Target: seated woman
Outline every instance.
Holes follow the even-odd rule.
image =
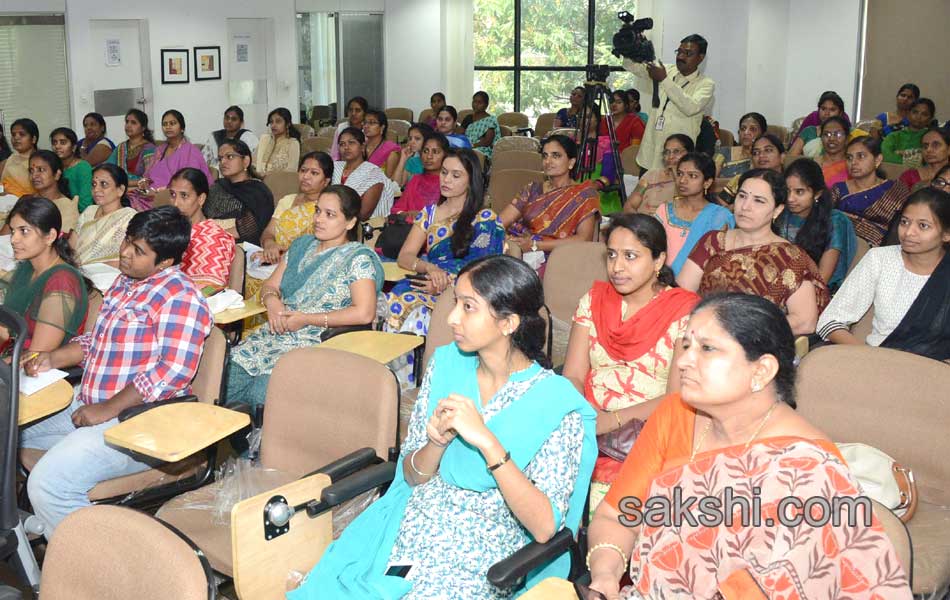
[[[430,134],[434,133],[434,129],[423,123],[414,123],[410,128],[408,134],[408,141],[400,152],[399,159],[392,180],[401,188],[405,187],[414,176],[423,173],[421,154],[424,139]]]
[[[872,246],[878,246],[883,243],[889,227],[910,193],[902,182],[883,179],[879,170],[882,159],[880,142],[868,135],[853,140],[847,147],[847,162],[850,177],[845,181],[839,182],[831,186],[831,198],[832,206],[846,214],[851,220],[857,235],[865,240]]]
[[[652,169],[648,171],[639,178],[637,185],[624,204],[623,211],[628,213],[637,212],[644,214],[653,215],[659,206],[672,201],[676,193],[676,176],[675,171],[680,159],[686,154],[694,151],[694,143],[691,138],[683,134],[672,134],[665,140],[663,154],[664,167],[660,169]]]
[[[445,95],[441,92],[436,92],[431,95],[430,100],[429,118],[425,122],[431,129],[435,130],[437,126],[437,122],[436,117],[439,111],[447,104]]]
[[[922,139],[934,122],[935,110],[935,105],[933,101],[927,98],[920,98],[913,103],[909,116],[909,125],[886,136],[881,145],[885,162],[910,166],[918,166],[921,162],[921,149]]]
[[[794,336],[780,310],[769,301],[750,295],[730,293],[705,298],[692,312],[678,365],[682,391],[665,397],[650,416],[605,499],[597,509],[589,528],[591,587],[609,598],[777,598],[787,591],[795,597],[832,598],[855,584],[855,597],[868,598],[873,588],[890,598],[911,599],[908,579],[885,532],[870,511],[870,503],[855,497],[850,516],[839,524],[813,525],[812,519],[791,523],[792,510],[779,515],[778,505],[787,498],[834,500],[861,495],[857,481],[829,436],[796,413]],[[707,513],[728,520],[712,527],[694,502],[673,525],[646,526],[636,502],[650,506],[675,498],[723,497],[724,492],[759,507],[750,512],[729,504],[723,516],[722,505]],[[628,572],[633,585],[620,591],[620,580]],[[773,526],[758,526],[759,520],[771,519]]]
[[[643,425],[662,396],[679,391],[679,375],[672,365],[680,350],[680,339],[685,330],[689,313],[699,300],[697,294],[676,287],[672,272],[665,264],[666,234],[656,221],[647,215],[627,214],[613,218],[607,234],[607,270],[609,282],[598,281],[581,299],[575,313],[563,373],[597,411],[597,434],[602,435],[625,429],[635,431]],[[597,459],[591,486],[590,509],[596,509],[620,469],[622,461],[603,453]],[[636,436],[631,435],[625,438],[632,443]],[[613,451],[630,451],[628,446]]]
[[[127,173],[130,189],[137,188],[138,181],[145,175],[154,160],[156,148],[152,132],[148,127],[148,118],[145,113],[137,109],[131,109],[125,115],[125,132],[128,139],[117,146],[108,160],[109,163],[117,165]]]
[[[4,194],[20,197],[33,194],[35,190],[32,185],[29,170],[29,158],[36,149],[39,137],[39,131],[35,122],[27,118],[21,118],[14,121],[10,128],[10,141],[12,148],[12,152],[6,160],[0,181]]]
[[[288,109],[282,107],[272,110],[268,115],[267,123],[270,132],[262,135],[256,148],[252,150],[254,158],[254,166],[256,171],[262,178],[271,172],[284,171],[293,171],[299,163],[301,137],[299,131],[292,125],[293,121]]]
[[[11,241],[17,265],[7,281],[1,282],[6,291],[2,305],[23,317],[27,325],[27,336],[24,347],[32,351],[51,351],[70,341],[72,337],[81,332],[86,316],[88,303],[86,286],[66,237],[60,235],[62,231],[60,212],[52,202],[42,197],[26,197],[17,201],[7,217],[7,222],[12,230]],[[0,325],[0,348],[10,340],[10,332]]]
[[[578,123],[582,110],[585,94],[585,90],[583,86],[578,86],[571,91],[569,98],[569,107],[558,109],[553,127],[554,129],[563,128],[577,129]]]
[[[186,167],[196,168],[204,172],[210,186],[213,182],[210,172],[199,149],[186,138],[185,133],[186,124],[183,115],[178,111],[173,109],[165,112],[162,116],[162,128],[166,139],[155,151],[154,158],[143,177],[138,180],[136,188],[129,191],[129,197],[135,210],[142,211],[151,208],[155,192],[167,188],[173,174]]]
[[[366,140],[366,160],[382,169],[387,177],[394,175],[399,159],[400,148],[397,143],[386,139],[388,128],[388,119],[383,111],[371,110],[366,113],[362,127]]]
[[[702,238],[693,250],[677,279],[679,286],[705,295],[717,292],[734,291],[762,296],[782,308],[795,336],[814,333],[819,313],[828,304],[827,286],[820,276],[816,265],[804,250],[782,238],[773,229],[774,223],[785,207],[788,191],[783,176],[770,170],[754,169],[743,174],[735,206],[736,229],[726,231],[712,231]]]
[[[76,228],[70,236],[70,244],[77,254],[80,264],[85,265],[104,261],[117,269],[121,243],[125,239],[128,223],[137,212],[131,208],[126,194],[129,184],[126,172],[114,164],[105,163],[93,170],[91,187],[94,204],[80,214]]]
[[[920,90],[917,85],[910,83],[906,83],[900,87],[896,97],[896,112],[884,112],[875,117],[882,125],[881,135],[886,136],[893,132],[909,126],[909,116],[912,105],[920,96]]]
[[[436,203],[441,196],[440,185],[440,177],[443,161],[450,148],[448,140],[441,133],[430,133],[425,138],[421,153],[423,168],[423,173],[412,178],[406,186],[401,196],[396,200],[389,213],[394,214],[406,212],[413,216],[423,209]]]
[[[209,295],[226,287],[229,280],[231,266],[235,253],[235,242],[232,236],[213,220],[207,219],[202,210],[208,196],[207,180],[199,170],[186,167],[174,175],[169,185],[169,190],[172,203],[189,219],[192,225],[190,242],[181,262],[181,270],[195,282],[205,295]]]
[[[812,159],[802,158],[794,161],[786,170],[784,174],[788,191],[787,207],[776,220],[776,225],[782,237],[803,249],[817,265],[821,279],[828,283],[829,293],[833,294],[840,286],[848,271],[857,249],[857,239],[852,224],[846,215],[840,211],[832,208],[831,198],[824,183],[821,169]]]
[[[682,157],[677,167],[677,188],[680,194],[675,199],[658,207],[654,216],[659,220],[665,230],[667,239],[666,256],[666,264],[672,269],[674,276],[678,275],[694,247],[707,232],[735,227],[735,219],[728,209],[708,201],[710,190],[715,181],[716,168],[713,160],[703,153],[693,152]]]
[[[341,161],[341,156],[339,146],[339,138],[343,131],[349,128],[354,128],[362,131],[363,122],[369,107],[367,100],[359,96],[351,98],[347,103],[346,108],[347,119],[339,124],[338,123],[330,149],[330,154],[334,161]]]
[[[12,153],[12,151],[5,135],[4,134],[2,124],[0,124],[0,177],[2,177],[4,166],[7,160]]]
[[[405,331],[425,335],[428,330],[429,318],[437,297],[454,282],[457,275],[465,265],[481,257],[503,253],[505,232],[496,214],[491,209],[483,209],[484,197],[484,182],[478,158],[472,150],[450,149],[443,162],[440,187],[442,194],[438,202],[420,211],[398,255],[397,262],[400,267],[420,276],[399,281],[387,295],[389,314],[385,327],[389,331]]]
[[[813,158],[821,165],[826,185],[832,186],[847,179],[849,169],[845,154],[848,146],[849,127],[842,117],[831,117],[821,124],[821,153]]]
[[[388,215],[394,201],[395,185],[379,167],[365,160],[365,145],[366,141],[363,131],[355,128],[345,128],[339,137],[339,149],[342,160],[334,162],[332,183],[346,185],[355,190],[363,200],[359,215],[360,220],[365,220],[371,217]]]
[[[563,527],[577,531],[596,454],[594,412],[566,379],[549,370],[542,350],[546,327],[539,313],[545,301],[540,279],[525,263],[509,256],[492,256],[470,264],[460,272],[456,290],[457,302],[448,319],[457,341],[437,349],[429,363],[396,468],[395,479],[384,496],[369,506],[329,547],[301,587],[287,594],[290,600],[325,598],[509,598],[509,592],[492,587],[486,578],[489,567],[532,541],[545,542]],[[549,576],[567,576],[570,556],[563,554],[529,575],[526,589]],[[409,579],[387,575],[387,564],[413,565]]]
[[[826,91],[820,96],[817,106],[817,110],[809,114],[803,121],[799,129],[795,134],[788,152],[793,156],[798,156],[804,154],[804,147],[808,142],[813,142],[820,137],[820,126],[827,119],[834,116],[842,117],[850,130],[851,120],[845,112],[843,99],[835,91]]]
[[[293,241],[309,232],[313,226],[313,218],[317,202],[324,191],[330,184],[334,171],[333,161],[327,153],[316,151],[302,156],[298,173],[298,193],[286,195],[277,202],[272,217],[260,237],[260,244],[263,251],[262,262],[269,264],[276,264],[284,253],[288,250]]]
[[[950,164],[940,169],[930,183],[930,187],[946,192],[950,192]]]
[[[931,127],[923,136],[921,140],[922,158],[922,166],[908,169],[898,179],[906,186],[908,190],[915,191],[920,188],[928,186],[935,175],[939,171],[950,163],[950,130],[935,127]]]
[[[601,120],[598,133],[600,137],[608,135],[607,119],[612,120],[618,144],[618,151],[621,152],[635,143],[639,144],[643,137],[645,126],[638,114],[626,112],[629,103],[626,91],[619,89],[612,92],[609,106],[611,113],[607,118]]]
[[[78,197],[78,212],[80,213],[93,204],[91,187],[92,175],[92,168],[88,162],[79,158],[77,134],[71,129],[63,127],[52,130],[50,136],[51,148],[60,159],[63,166],[63,180],[67,181],[70,193]]]
[[[95,112],[90,112],[83,117],[83,126],[85,136],[79,148],[79,156],[93,167],[103,163],[108,159],[114,150],[115,145],[107,136],[107,127],[103,115]]]
[[[384,280],[382,265],[373,250],[356,241],[358,229],[359,196],[347,186],[334,185],[327,188],[317,201],[313,222],[313,235],[306,235],[295,240],[275,271],[265,282],[261,294],[261,301],[267,309],[268,324],[249,335],[243,343],[233,350],[227,377],[227,396],[229,403],[264,405],[269,377],[279,358],[293,349],[318,345],[326,328],[371,324],[376,319],[376,299]]]
[[[638,115],[645,124],[648,122],[648,113],[641,111],[640,92],[635,88],[631,88],[626,90],[628,98],[628,112]]]
[[[500,219],[509,236],[509,243],[518,246],[525,252],[542,250],[547,257],[556,246],[581,241],[592,241],[599,223],[600,205],[597,187],[590,180],[579,184],[570,177],[577,159],[578,149],[576,143],[565,135],[552,135],[543,141],[541,149],[544,173],[547,179],[544,183],[533,182],[527,185],[513,201],[501,212]]]
[[[483,154],[488,158],[492,157],[494,144],[503,136],[496,117],[487,112],[490,99],[488,94],[483,91],[479,91],[474,94],[472,101],[472,107],[473,113],[463,121],[462,126],[465,130],[465,134],[469,140],[473,149]]]
[[[259,143],[258,137],[251,131],[244,127],[244,112],[239,106],[233,105],[225,110],[223,118],[223,128],[211,132],[202,149],[202,153],[209,167],[218,168],[218,149],[225,139],[235,139],[243,141],[253,152]]]
[[[752,168],[752,150],[754,142],[767,132],[767,122],[765,117],[759,113],[752,112],[744,115],[740,118],[738,133],[739,146],[724,146],[715,154],[714,159],[717,170],[717,177],[724,178],[731,178],[739,175]]]
[[[463,134],[456,133],[456,129],[458,125],[458,114],[455,108],[450,105],[446,105],[436,114],[436,130],[446,136],[452,148],[471,148],[472,145],[469,139]]]
[[[931,188],[922,188],[909,197],[902,211],[898,228],[900,245],[871,248],[845,280],[838,293],[819,318],[818,333],[824,340],[838,344],[866,344],[898,349],[940,360],[950,359],[950,317],[946,308],[950,303],[950,260],[947,250],[950,245],[950,194]],[[849,332],[849,326],[859,321],[872,305],[874,309],[872,329],[866,340],[860,340]]]
[[[63,177],[63,167],[62,162],[56,154],[49,150],[37,150],[32,155],[29,162],[29,170],[33,187],[36,191],[35,196],[48,199],[58,208],[61,214],[61,231],[65,237],[76,228],[79,214],[78,209],[78,197],[71,196],[68,182]]]
[[[752,167],[756,169],[767,169],[779,173],[783,173],[785,154],[785,149],[780,139],[772,133],[765,133],[755,140],[751,151],[752,161]],[[717,199],[720,204],[726,206],[731,206],[734,202],[742,175],[735,176],[725,184],[722,191],[717,195]]]
[[[259,178],[252,164],[252,152],[246,144],[239,140],[224,140],[219,146],[218,153],[221,178],[211,186],[203,210],[206,217],[217,220],[230,234],[240,242],[246,241],[256,245],[260,243],[262,233],[269,222],[274,211],[274,201],[272,192]]]

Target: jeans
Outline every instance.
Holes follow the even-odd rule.
[[[95,485],[103,481],[144,471],[152,467],[156,462],[126,450],[107,445],[102,433],[119,422],[114,418],[98,425],[76,428],[72,423],[71,414],[83,404],[74,397],[72,404],[66,409],[46,419],[22,429],[20,435],[20,447],[48,450],[30,473],[27,483],[28,494],[36,516],[45,523],[47,540],[63,519],[75,510],[91,505],[88,493]]]

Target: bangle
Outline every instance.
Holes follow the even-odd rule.
[[[590,559],[592,554],[597,550],[603,548],[608,548],[617,552],[620,556],[623,562],[623,570],[626,571],[627,567],[627,558],[625,553],[618,545],[611,543],[600,543],[593,546],[587,553],[586,562],[589,571],[590,569]]]
[[[280,295],[277,291],[270,289],[266,289],[260,294],[261,303],[263,304],[268,296],[274,296],[280,299]]]
[[[511,457],[510,451],[506,451],[506,453],[502,459],[498,462],[493,465],[487,467],[488,472],[491,473],[493,472],[505,464],[510,461]]]
[[[419,261],[419,260],[417,257],[412,264],[409,270],[415,272],[416,272],[416,268]]]
[[[323,313],[324,319],[324,329],[328,329],[329,328],[328,323],[328,313],[326,312]]]
[[[618,425],[618,430],[622,428],[623,426],[622,422],[619,415],[619,411],[614,411],[613,413],[617,421]]]
[[[432,477],[435,473],[426,473],[422,472],[415,466],[414,459],[419,450],[415,450],[410,456],[410,466],[412,470],[418,475],[422,477]]]

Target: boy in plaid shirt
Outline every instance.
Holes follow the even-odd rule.
[[[29,475],[28,493],[36,515],[46,523],[48,538],[62,519],[74,511],[90,504],[88,493],[99,482],[144,471],[152,466],[144,457],[106,444],[102,432],[116,424],[120,411],[138,404],[163,400],[189,393],[189,385],[196,372],[205,339],[212,328],[212,315],[198,287],[178,266],[190,241],[191,223],[174,207],[166,206],[139,213],[130,221],[120,251],[120,275],[107,292],[93,330],[73,339],[69,344],[51,352],[43,352],[24,365],[28,375],[53,368],[83,366],[84,374],[69,408],[21,431],[21,447],[48,450]]]

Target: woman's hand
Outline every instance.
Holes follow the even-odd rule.
[[[619,600],[619,581],[615,579],[608,574],[593,576],[589,589],[593,591],[599,592],[608,600]]]
[[[51,352],[36,352],[27,354],[28,359],[21,360],[21,366],[28,376],[35,376],[40,373],[48,371],[52,368]],[[33,356],[33,358],[28,357]]]
[[[447,272],[435,266],[430,266],[426,273],[428,278],[435,288],[437,293],[440,293],[446,289],[451,283],[451,278]]]
[[[264,304],[267,309],[268,320],[272,333],[281,334],[286,332],[284,319],[281,315],[287,309],[277,295],[269,294]]]
[[[400,164],[404,163],[412,157],[414,153],[408,144],[402,148],[400,152]]]
[[[264,246],[261,253],[262,264],[275,264],[280,260],[282,252],[280,248],[275,241],[268,241]]]
[[[451,442],[457,435],[455,431],[443,428],[442,419],[442,412],[438,406],[430,417],[426,427],[426,432],[429,439],[438,445],[444,446]]]
[[[308,316],[304,313],[297,311],[285,309],[279,313],[281,318],[283,319],[284,332],[288,333],[297,331],[310,324],[308,321]]]
[[[453,431],[471,445],[481,450],[489,447],[498,440],[485,425],[483,418],[475,406],[474,401],[458,394],[453,393],[441,400],[435,410],[435,414],[442,415],[438,429],[443,432]]]

